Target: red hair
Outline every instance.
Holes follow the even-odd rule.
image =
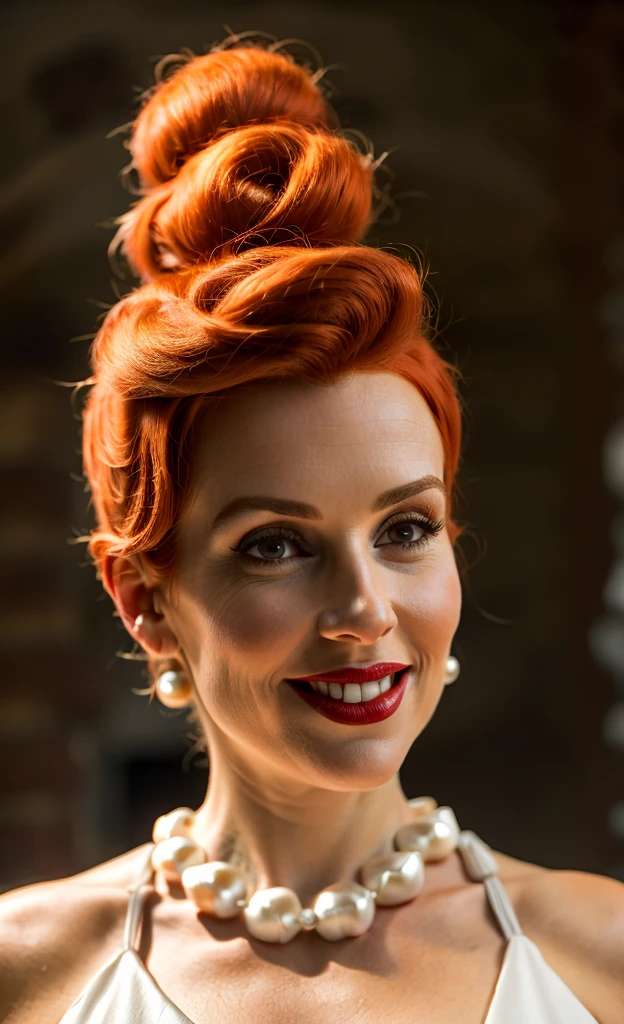
[[[454,383],[458,372],[438,354],[424,335],[422,281],[414,266],[399,257],[360,244],[372,218],[373,165],[343,135],[311,72],[288,57],[253,45],[221,48],[187,61],[152,90],[135,123],[129,145],[142,188],[142,197],[121,219],[114,246],[120,246],[143,284],[111,308],[92,346],[92,385],[84,410],[83,455],[98,522],[90,538],[90,552],[100,569],[107,555],[143,554],[161,579],[175,566],[175,528],[189,484],[191,427],[210,397],[262,379],[294,379],[327,383],[348,372],[397,372],[421,391],[433,415],[443,443],[445,483],[452,497],[460,452],[461,414]],[[453,543],[461,531],[449,514],[449,530]]]

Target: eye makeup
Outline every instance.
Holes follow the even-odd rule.
[[[238,554],[243,560],[256,565],[273,564],[286,564],[298,558],[311,556],[300,536],[296,531],[288,527],[269,526],[260,529],[245,537],[234,547],[230,549]],[[445,526],[444,520],[436,518],[430,509],[424,513],[405,510],[395,513],[382,527],[381,538],[395,527],[416,528],[422,530],[422,537],[391,541],[383,544],[377,543],[373,545],[378,549],[390,547],[414,551],[425,547]],[[260,555],[253,555],[249,553],[254,547],[273,540],[279,546],[282,542],[282,548],[286,547],[286,542],[296,545],[305,554],[285,557],[270,557],[264,558]]]

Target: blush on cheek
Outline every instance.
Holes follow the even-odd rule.
[[[447,628],[453,636],[456,631],[460,620],[462,602],[462,595],[461,584],[454,560],[448,572],[441,578],[440,585],[440,594],[445,612]]]
[[[437,660],[446,654],[459,623],[461,608],[461,586],[454,560],[443,573],[438,566],[427,579],[426,584],[414,586],[410,594],[410,600],[406,609],[409,619],[410,638],[425,657]]]

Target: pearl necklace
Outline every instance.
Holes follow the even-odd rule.
[[[200,911],[222,919],[233,918],[242,912],[249,932],[254,938],[267,942],[286,943],[300,932],[314,930],[326,940],[335,941],[360,935],[370,928],[377,906],[395,906],[414,899],[424,885],[424,862],[444,859],[456,848],[460,831],[456,818],[450,806],[439,806],[432,797],[420,797],[407,802],[414,813],[414,819],[401,827],[394,836],[395,852],[374,857],[363,865],[360,873],[363,885],[351,880],[329,885],[316,895],[310,907],[303,908],[294,890],[281,886],[257,890],[249,897],[244,872],[227,862],[206,860],[206,850],[191,837],[197,820],[194,812],[188,808],[179,808],[157,818],[153,830],[154,848],[151,859],[154,870],[161,871],[168,882],[181,884],[188,898],[193,900]]]

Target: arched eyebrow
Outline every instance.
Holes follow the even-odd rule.
[[[429,475],[415,481],[391,489],[381,493],[373,504],[371,511],[378,512],[383,510],[406,499],[414,496],[425,490],[434,488],[440,490],[446,499],[447,491],[445,484],[437,477],[433,475]]]
[[[268,511],[285,516],[310,520],[321,520],[323,516],[319,509],[310,504],[293,500],[268,496],[253,495],[237,497],[225,505],[217,514],[212,525],[211,532],[213,533],[241,518],[247,513],[254,510]],[[372,513],[379,512],[408,498],[413,497],[426,490],[434,488],[439,490],[446,498],[447,490],[442,480],[435,476],[430,475],[382,492],[375,500],[371,508]]]

